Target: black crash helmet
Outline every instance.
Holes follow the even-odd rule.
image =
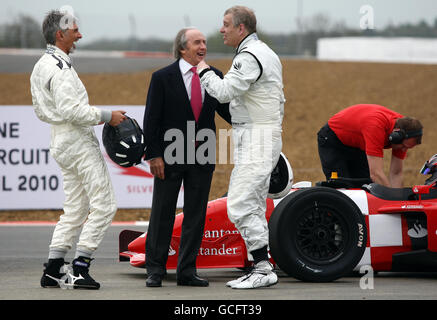
[[[120,166],[125,167],[130,167],[140,163],[144,152],[144,140],[143,133],[136,120],[127,116],[124,121],[115,127],[105,123],[102,134],[102,138],[105,149],[111,160]]]
[[[420,173],[426,175],[431,174],[431,177],[426,180],[426,185],[430,185],[436,182],[437,182],[437,154],[435,154],[427,161],[425,163],[420,171]]]
[[[282,152],[276,165],[271,174],[269,188],[268,193],[268,197],[272,199],[276,199],[281,198],[287,195],[291,189],[293,182],[293,172],[290,164],[286,156]]]

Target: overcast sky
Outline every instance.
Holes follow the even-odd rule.
[[[182,1],[170,0],[67,0],[1,0],[0,24],[14,21],[20,13],[34,17],[37,21],[41,22],[44,16],[49,10],[68,5],[72,7],[79,20],[79,28],[83,35],[82,43],[102,38],[117,38],[128,37],[134,32],[138,38],[148,38],[153,37],[167,39],[173,39],[179,29],[188,25],[196,26],[207,35],[215,32],[220,28],[224,11],[234,5],[245,5],[254,9],[258,20],[258,27],[268,33],[288,33],[296,30],[299,2],[302,4],[302,17],[307,18],[323,12],[333,21],[343,21],[347,26],[359,29],[361,18],[370,11],[360,13],[360,8],[369,4],[373,11],[374,29],[382,28],[389,24],[416,23],[422,19],[432,24],[437,16],[437,0],[246,0],[235,1],[225,0],[186,0]]]

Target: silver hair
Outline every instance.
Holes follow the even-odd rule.
[[[224,15],[231,14],[232,16],[233,25],[236,27],[242,24],[244,25],[249,34],[256,32],[256,26],[257,22],[255,14],[253,10],[247,7],[243,6],[234,6],[226,10]]]
[[[186,49],[187,43],[186,32],[189,30],[197,29],[194,27],[187,27],[182,29],[177,33],[173,45],[173,54],[176,59],[180,59],[181,57],[181,52],[179,51]]]
[[[59,10],[51,10],[46,16],[43,22],[42,27],[43,34],[47,44],[55,45],[56,41],[56,33],[60,30],[64,32],[68,29],[71,28],[74,23],[76,23],[76,18],[68,13],[57,11]]]

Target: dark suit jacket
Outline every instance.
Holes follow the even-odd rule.
[[[145,140],[145,158],[146,160],[158,157],[164,157],[164,149],[174,141],[164,141],[164,135],[167,130],[172,129],[178,129],[182,131],[184,135],[184,164],[187,164],[187,121],[195,121],[191,106],[179,66],[179,59],[176,62],[153,73],[148,92],[144,117],[143,129]],[[204,129],[216,130],[214,118],[216,112],[229,123],[231,123],[231,117],[229,111],[229,104],[220,104],[216,99],[212,97],[205,91],[205,96],[201,112],[198,121],[195,126],[196,135],[199,130]],[[166,168],[177,169],[182,165],[174,164],[170,165],[166,163]],[[204,167],[214,171],[215,164],[205,164]],[[210,68],[223,79],[223,73],[212,67]]]

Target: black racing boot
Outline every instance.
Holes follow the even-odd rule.
[[[73,260],[72,265],[73,271],[73,275],[70,275],[69,280],[69,284],[74,286],[74,289],[95,289],[95,290],[100,288],[100,284],[93,279],[89,274],[89,269],[90,263],[93,259],[80,256]]]
[[[45,288],[59,288],[60,286],[60,281],[63,276],[65,276],[64,270],[61,270],[65,263],[63,258],[58,258],[56,259],[50,259],[47,261],[49,262],[44,264],[45,269],[44,270],[43,275],[40,282],[41,286]]]

